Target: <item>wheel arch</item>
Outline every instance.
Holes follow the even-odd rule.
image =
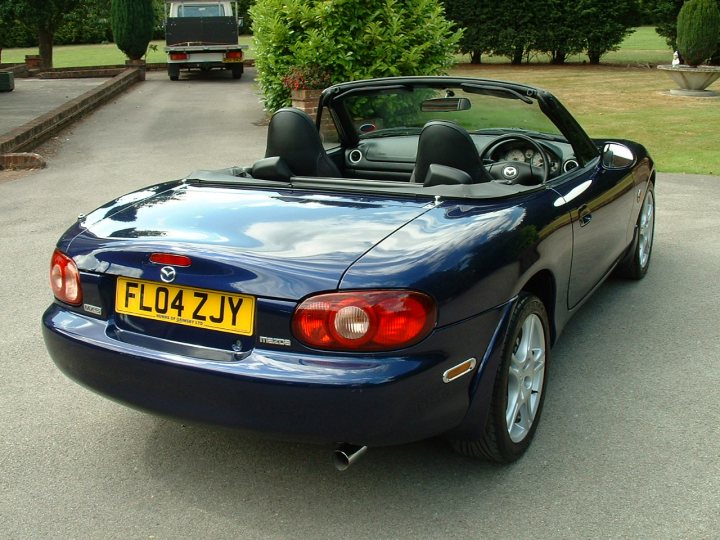
[[[555,315],[557,295],[557,287],[554,274],[549,269],[543,269],[531,276],[527,282],[520,288],[520,292],[524,292],[532,294],[538,297],[545,306],[547,312],[550,325],[550,338],[551,344],[554,344],[557,337],[556,319]]]

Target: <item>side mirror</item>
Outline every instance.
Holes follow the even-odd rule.
[[[632,151],[626,146],[622,144],[612,142],[614,143],[608,143],[604,146],[602,154],[602,164],[605,169],[622,169],[630,167],[635,163],[636,158]]]

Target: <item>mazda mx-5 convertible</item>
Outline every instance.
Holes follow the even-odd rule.
[[[335,465],[345,468],[369,446],[398,444],[443,435],[462,454],[507,463],[523,455],[537,429],[545,396],[550,350],[569,318],[611,273],[639,280],[648,270],[654,234],[654,164],[643,146],[627,140],[592,140],[554,96],[541,89],[501,81],[447,77],[404,77],[348,82],[324,90],[315,119],[292,107],[276,111],[269,124],[266,156],[250,166],[200,172],[125,195],[83,216],[61,237],[51,259],[50,280],[55,299],[43,316],[44,340],[54,361],[66,375],[95,391],[126,404],[163,415],[259,431],[289,439],[339,443]]]

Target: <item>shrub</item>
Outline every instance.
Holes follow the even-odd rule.
[[[149,43],[152,38],[155,19],[155,13],[152,0],[112,0],[111,11],[111,25],[115,42],[119,49],[131,60],[139,60],[145,55]]]
[[[252,18],[258,81],[263,92],[265,106],[271,112],[288,104],[290,92],[283,82],[293,68],[319,67],[330,74],[331,82],[386,76],[436,74],[444,72],[453,64],[455,52],[461,33],[453,31],[450,22],[445,19],[440,0],[366,0],[362,2],[329,2],[321,0],[257,0],[250,12]]]
[[[720,13],[715,0],[689,0],[683,5],[678,16],[677,25],[677,40],[678,48],[688,65],[697,66],[712,56],[717,47],[720,30]]]

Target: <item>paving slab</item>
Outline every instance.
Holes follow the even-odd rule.
[[[15,78],[15,91],[0,93],[0,136],[48,112],[98,86],[109,79],[103,78],[71,79],[50,80],[34,78]]]

